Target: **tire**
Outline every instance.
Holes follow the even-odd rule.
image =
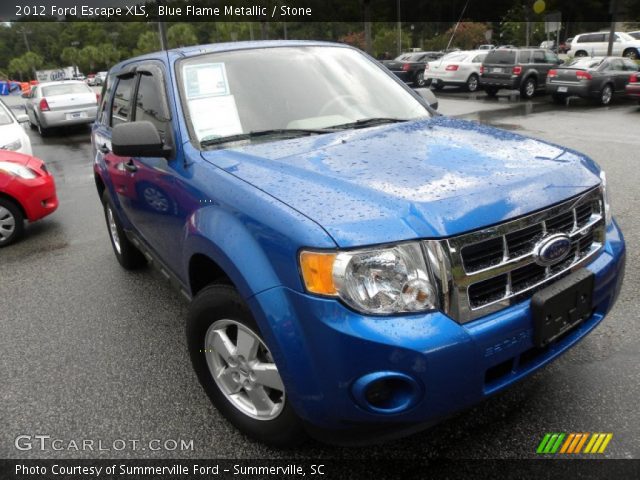
[[[467,80],[466,85],[466,90],[470,92],[475,92],[478,90],[479,86],[479,77],[475,74],[471,74]]]
[[[112,203],[106,190],[103,194],[102,200],[106,222],[110,240],[116,257],[121,266],[128,270],[134,270],[143,267],[146,263],[146,258],[127,237],[115,212]]]
[[[48,136],[49,132],[49,129],[47,128],[42,127],[39,120],[38,120],[36,116],[36,128],[38,132],[41,137],[45,137]]]
[[[416,75],[414,81],[415,85],[420,88],[424,87],[426,84],[426,82],[424,78],[424,71],[419,71]]]
[[[495,98],[499,89],[495,87],[485,87],[485,91],[488,97],[493,98]]]
[[[211,285],[198,292],[189,308],[186,332],[188,346],[193,367],[203,388],[218,411],[243,433],[261,442],[280,447],[300,444],[307,438],[301,421],[296,415],[287,399],[285,390],[270,353],[248,308],[233,286],[226,285]],[[269,381],[272,387],[260,382],[260,376],[256,376],[256,371],[271,372],[269,376],[262,377]],[[257,409],[250,392],[262,403],[263,411]],[[241,334],[245,348],[238,348]],[[257,365],[263,366],[261,370],[256,370]],[[212,371],[217,372],[215,379]]]
[[[626,49],[623,53],[623,56],[633,60],[638,60],[636,59],[640,58],[640,54],[637,49],[633,48],[628,48],[630,49]]]
[[[534,96],[536,91],[537,85],[536,79],[531,76],[525,80],[520,89],[521,97],[526,99],[530,99]]]
[[[576,52],[575,57],[587,57],[588,55],[586,51],[581,51],[583,50]]]
[[[0,198],[0,248],[7,246],[14,242],[22,236],[24,232],[24,216],[21,209],[15,202],[6,198]]]
[[[602,89],[599,96],[598,100],[601,105],[605,106],[610,104],[613,96],[613,88],[611,84],[605,84]]]
[[[552,97],[554,103],[559,104],[565,104],[566,102],[566,95],[558,94],[553,94]]]

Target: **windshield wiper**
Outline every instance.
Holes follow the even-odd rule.
[[[374,118],[369,118],[361,119],[356,121],[343,124],[335,125],[329,128],[338,129],[361,128],[382,124],[405,122],[409,120],[403,119],[383,117],[376,117]]]
[[[262,137],[277,136],[304,136],[316,134],[323,134],[330,133],[333,129],[269,129],[265,130],[253,131],[244,133],[217,137],[205,137],[200,142],[200,146],[209,146]]]

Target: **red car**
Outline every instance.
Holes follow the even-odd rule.
[[[43,161],[35,157],[8,151],[0,150],[0,247],[4,247],[20,237],[24,230],[24,220],[31,222],[38,220],[57,210],[58,204],[53,176],[48,171]]]
[[[630,76],[629,81],[625,88],[625,92],[627,96],[636,99],[640,104],[640,73],[635,73]]]

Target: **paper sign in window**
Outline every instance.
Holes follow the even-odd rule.
[[[229,95],[230,93],[226,72],[225,63],[206,63],[208,64],[190,65],[184,67],[184,75],[186,95],[189,100],[202,97],[221,96]]]
[[[233,95],[227,95],[223,96],[212,96],[193,99],[189,101],[189,109],[196,136],[199,140],[206,138],[214,138],[242,133],[242,126],[239,117],[235,100]]]

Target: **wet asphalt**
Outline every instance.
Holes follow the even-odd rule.
[[[311,441],[299,448],[281,451],[252,442],[236,431],[210,404],[190,367],[184,336],[185,300],[150,268],[133,274],[120,268],[112,253],[98,196],[93,182],[89,128],[59,131],[44,140],[30,130],[34,154],[44,159],[56,180],[61,207],[55,214],[28,227],[24,240],[0,252],[0,458],[161,458],[400,458],[415,459],[446,458],[532,458],[545,432],[613,432],[606,458],[640,458],[640,414],[637,406],[640,395],[640,324],[636,307],[640,265],[640,168],[640,106],[620,99],[607,108],[579,100],[558,107],[543,95],[528,103],[508,96],[488,100],[483,93],[469,94],[447,89],[438,93],[441,113],[491,124],[578,149],[598,161],[608,173],[614,213],[626,237],[628,252],[625,286],[613,311],[594,332],[556,362],[505,392],[422,433],[382,445],[363,448],[334,447]],[[63,450],[44,449],[34,440],[30,450],[17,450],[13,444],[18,435],[49,435]],[[71,440],[81,445],[83,439],[95,440],[94,450],[67,449]],[[169,441],[168,449],[152,450],[151,440]],[[194,448],[184,451],[172,447],[183,439]],[[120,452],[118,440],[125,440],[128,446]],[[97,451],[98,439],[107,450]],[[140,441],[134,451],[131,440]]]

